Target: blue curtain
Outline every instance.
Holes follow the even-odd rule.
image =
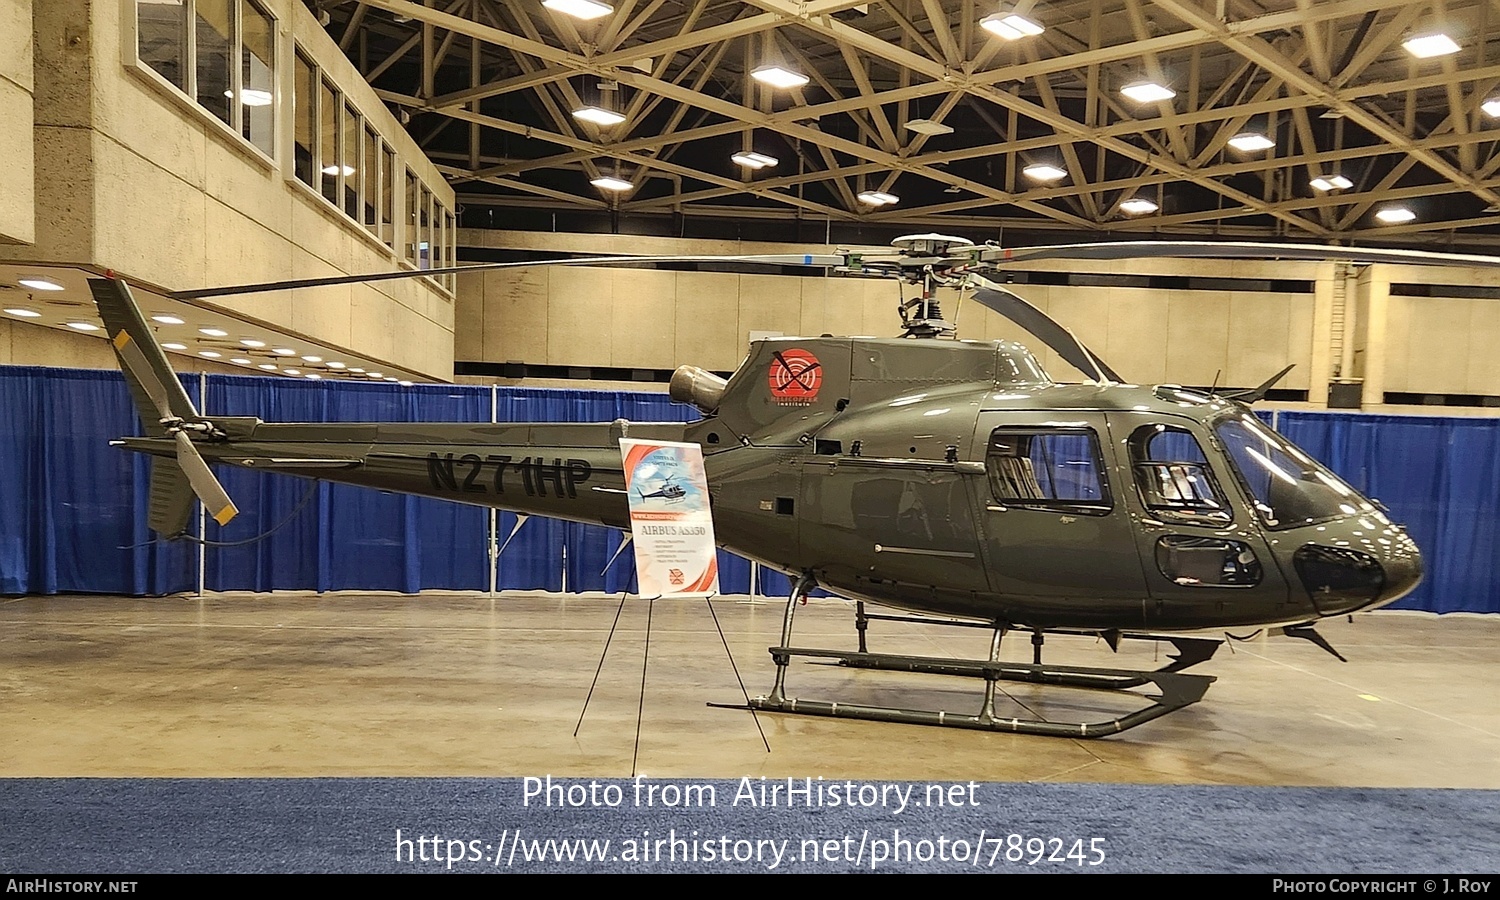
[[[190,591],[196,584],[196,546],[157,541],[147,527],[150,460],[109,447],[112,438],[138,433],[136,414],[119,373],[32,367],[0,367],[0,594],[98,593],[144,595]],[[212,590],[485,590],[489,585],[486,509],[225,467],[219,475],[243,512],[225,529],[209,523],[209,540],[235,541],[255,536],[288,518],[312,488],[306,507],[271,537],[253,545],[207,549],[205,583]],[[1276,418],[1277,428],[1367,494],[1385,503],[1423,549],[1428,578],[1400,607],[1438,611],[1500,612],[1500,420],[1282,411]],[[256,415],[268,421],[490,421],[491,390],[484,387],[332,383],[218,375],[208,377],[204,410],[219,415]],[[619,592],[635,590],[634,558],[629,548],[605,570],[621,539],[620,531],[534,517],[522,527],[499,560],[497,582],[502,589],[562,590]],[[497,397],[498,421],[685,421],[697,413],[658,394],[503,388]],[[726,594],[749,591],[749,561],[720,551],[721,588]],[[783,597],[790,589],[789,578],[762,568],[761,594]],[[497,513],[497,541],[504,541],[517,520],[513,513]],[[194,402],[199,402],[197,375],[183,381]]]
[[[1392,519],[1406,525],[1423,554],[1428,573],[1418,589],[1394,606],[1436,612],[1500,612],[1500,422],[1495,419],[1283,412],[1278,415],[1278,430],[1324,463],[1367,496],[1377,498],[1389,508]]]
[[[195,585],[196,547],[157,541],[147,527],[150,462],[145,457],[109,447],[109,440],[139,433],[136,415],[122,376],[117,372],[30,367],[0,367],[0,594],[102,593],[143,595],[186,591]],[[190,397],[197,394],[195,383],[188,383]]]

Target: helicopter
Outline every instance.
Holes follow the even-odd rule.
[[[238,512],[208,463],[241,466],[625,529],[630,525],[620,440],[680,441],[701,446],[718,545],[792,576],[771,691],[744,704],[753,710],[1085,738],[1121,732],[1201,700],[1214,677],[1183,671],[1210,658],[1222,641],[1183,633],[1253,626],[1307,639],[1338,655],[1313,628],[1317,620],[1385,606],[1412,591],[1423,577],[1421,551],[1386,511],[1259,420],[1250,409],[1288,370],[1250,391],[1224,392],[1128,383],[1062,325],[985,275],[1027,260],[1161,257],[1322,259],[1500,267],[1500,258],[1404,250],[1222,242],[1123,242],[1008,248],[937,234],[898,237],[891,251],[716,257],[589,257],[543,263],[499,263],[177,292],[180,299],[533,265],[587,265],[690,261],[764,263],[894,279],[917,290],[900,304],[901,337],[782,337],[759,340],[728,379],[687,364],[674,371],[668,392],[703,415],[691,423],[501,424],[286,424],[197,413],[123,280],[94,279],[91,288],[146,431],[114,443],[154,457],[149,524],[165,537],[184,533],[196,497],[222,526]],[[856,668],[931,673],[984,681],[976,712],[912,709],[794,698],[785,689],[789,665],[800,657]],[[994,691],[1004,680],[1130,694],[1146,706],[1102,722],[1062,722],[997,715]],[[958,660],[869,653],[865,631],[870,620],[965,625],[992,631],[988,659]],[[1020,342],[958,340],[937,299],[946,286],[1013,320],[1084,375],[1082,383],[1055,382]],[[1125,639],[1170,640],[1178,652],[1156,671],[1042,665],[1045,634],[1101,636],[1114,649]],[[858,651],[792,647],[795,609],[817,587],[857,602]],[[1000,642],[1008,631],[1031,632],[1032,664],[1000,660]],[[651,496],[669,502],[685,488],[665,481]],[[901,611],[900,615],[866,614],[866,602]]]

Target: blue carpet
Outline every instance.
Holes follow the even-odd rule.
[[[0,779],[0,873],[319,872],[556,872],[941,871],[1353,873],[1492,872],[1500,865],[1500,792],[1468,790],[1293,788],[986,783],[818,782],[787,797],[785,780],[748,780],[753,806],[738,781],[641,780],[590,780],[540,781],[465,778],[351,779]]]

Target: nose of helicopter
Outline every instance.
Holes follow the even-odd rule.
[[[1349,533],[1349,539],[1328,543],[1306,543],[1293,556],[1296,571],[1321,616],[1338,615],[1385,606],[1409,594],[1420,582],[1424,571],[1420,550],[1403,529],[1393,525],[1374,530],[1356,528]]]

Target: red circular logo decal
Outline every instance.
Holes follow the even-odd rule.
[[[768,373],[768,385],[772,396],[779,405],[810,405],[817,396],[822,380],[821,364],[812,353],[798,348],[775,352]]]

